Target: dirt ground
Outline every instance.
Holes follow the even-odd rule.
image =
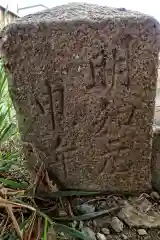
[[[90,221],[84,221],[83,224],[84,227],[88,227],[95,233],[95,237],[93,240],[97,239],[98,240],[160,240],[160,197],[157,193],[158,199],[154,199],[152,193],[148,195],[144,193],[140,196],[136,197],[129,197],[129,198],[113,196],[114,197],[107,197],[105,201],[104,200],[96,201],[93,204],[91,200],[91,205],[94,205],[96,210],[95,211],[111,208],[117,206],[123,202],[128,206],[128,204],[136,209],[135,214],[129,212],[128,216],[123,217],[119,215],[123,208],[111,213],[104,216],[100,216],[100,217]],[[123,225],[122,229],[118,233],[119,223],[114,228],[112,224],[112,220],[116,217],[121,220],[119,222]],[[157,222],[158,223],[156,228],[153,227],[147,228],[147,225],[153,224],[155,218],[151,216],[156,216]],[[103,235],[103,229],[105,228],[109,229],[109,235]],[[138,230],[142,229],[147,233],[141,236],[140,237]],[[97,236],[98,233],[102,233],[103,237],[99,238]],[[130,223],[132,220],[136,226],[132,227]],[[143,216],[140,222],[139,220],[140,216]],[[148,219],[149,224],[147,223],[146,225],[146,219]]]
[[[160,240],[160,230],[156,229],[154,229],[148,230],[148,234],[145,236],[139,236],[136,231],[137,230],[133,229],[126,228],[123,232],[127,238],[125,239],[128,240]],[[111,234],[111,235],[106,236],[106,240],[125,240],[124,235]]]

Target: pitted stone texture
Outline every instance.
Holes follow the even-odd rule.
[[[144,191],[150,188],[151,176],[151,161],[152,129],[157,73],[159,42],[159,25],[154,19],[136,12],[124,11],[93,5],[73,3],[22,18],[4,30],[3,52],[8,62],[6,66],[11,76],[9,83],[11,95],[15,106],[19,122],[19,126],[23,141],[32,145],[34,150],[26,148],[29,166],[33,166],[36,162],[44,162],[50,171],[68,188],[99,190]]]

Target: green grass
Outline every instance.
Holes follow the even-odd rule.
[[[15,114],[15,111],[9,95],[8,89],[7,78],[4,69],[2,59],[0,62],[0,165],[7,161],[11,161],[17,157],[15,154],[19,152],[15,150],[13,144],[12,145],[13,139],[18,138],[18,131]]]

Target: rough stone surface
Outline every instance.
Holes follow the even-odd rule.
[[[152,228],[159,228],[160,226],[160,217],[158,212],[154,211],[153,211],[150,213],[145,213],[142,211],[141,211],[135,207],[129,204],[126,204],[126,206],[122,208],[118,215],[118,217],[126,223],[129,227],[134,228],[132,227],[141,228],[147,228],[145,229]]]
[[[147,233],[145,229],[138,229],[137,231],[140,236],[148,235],[147,234]]]
[[[124,234],[121,235],[121,236],[123,240],[127,240],[129,238]]]
[[[157,192],[153,191],[151,194],[151,197],[154,199],[159,200],[160,198],[159,194]]]
[[[91,228],[87,227],[84,227],[82,230],[82,231],[86,236],[87,237],[91,238],[92,240],[96,240],[96,235]]]
[[[106,240],[106,239],[105,235],[101,233],[97,233],[97,239],[100,240]]]
[[[110,234],[110,232],[109,228],[102,228],[101,230],[103,234],[108,235]]]
[[[110,224],[113,229],[115,232],[119,233],[123,231],[123,222],[121,221],[120,220],[118,217],[113,217],[111,223]]]
[[[146,197],[142,196],[136,200],[134,204],[133,202],[133,204],[137,209],[138,210],[141,212],[146,213],[150,211],[152,207],[152,204]]]
[[[90,204],[84,203],[84,204],[77,206],[76,209],[78,211],[82,214],[87,214],[95,212],[95,206],[94,206]]]
[[[10,75],[9,83],[10,91],[17,113],[21,135],[24,142],[28,164],[32,168],[44,162],[53,177],[60,180],[61,185],[68,188],[97,190],[144,191],[150,189],[151,175],[151,167],[152,127],[156,86],[159,43],[159,25],[153,18],[136,12],[126,11],[93,5],[72,3],[39,13],[27,16],[10,25],[2,33],[2,50],[7,61],[6,68]]]

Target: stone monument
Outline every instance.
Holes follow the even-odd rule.
[[[48,170],[67,188],[72,189],[115,191],[144,191],[151,188],[151,162],[152,140],[152,127],[154,110],[158,62],[159,40],[159,25],[157,21],[150,17],[137,12],[133,12],[122,9],[115,9],[93,5],[72,3],[21,18],[3,30],[2,35],[2,49],[6,62],[6,68],[9,74],[9,84],[10,92],[16,111],[22,140],[24,143],[28,166],[32,168],[43,162]]]

